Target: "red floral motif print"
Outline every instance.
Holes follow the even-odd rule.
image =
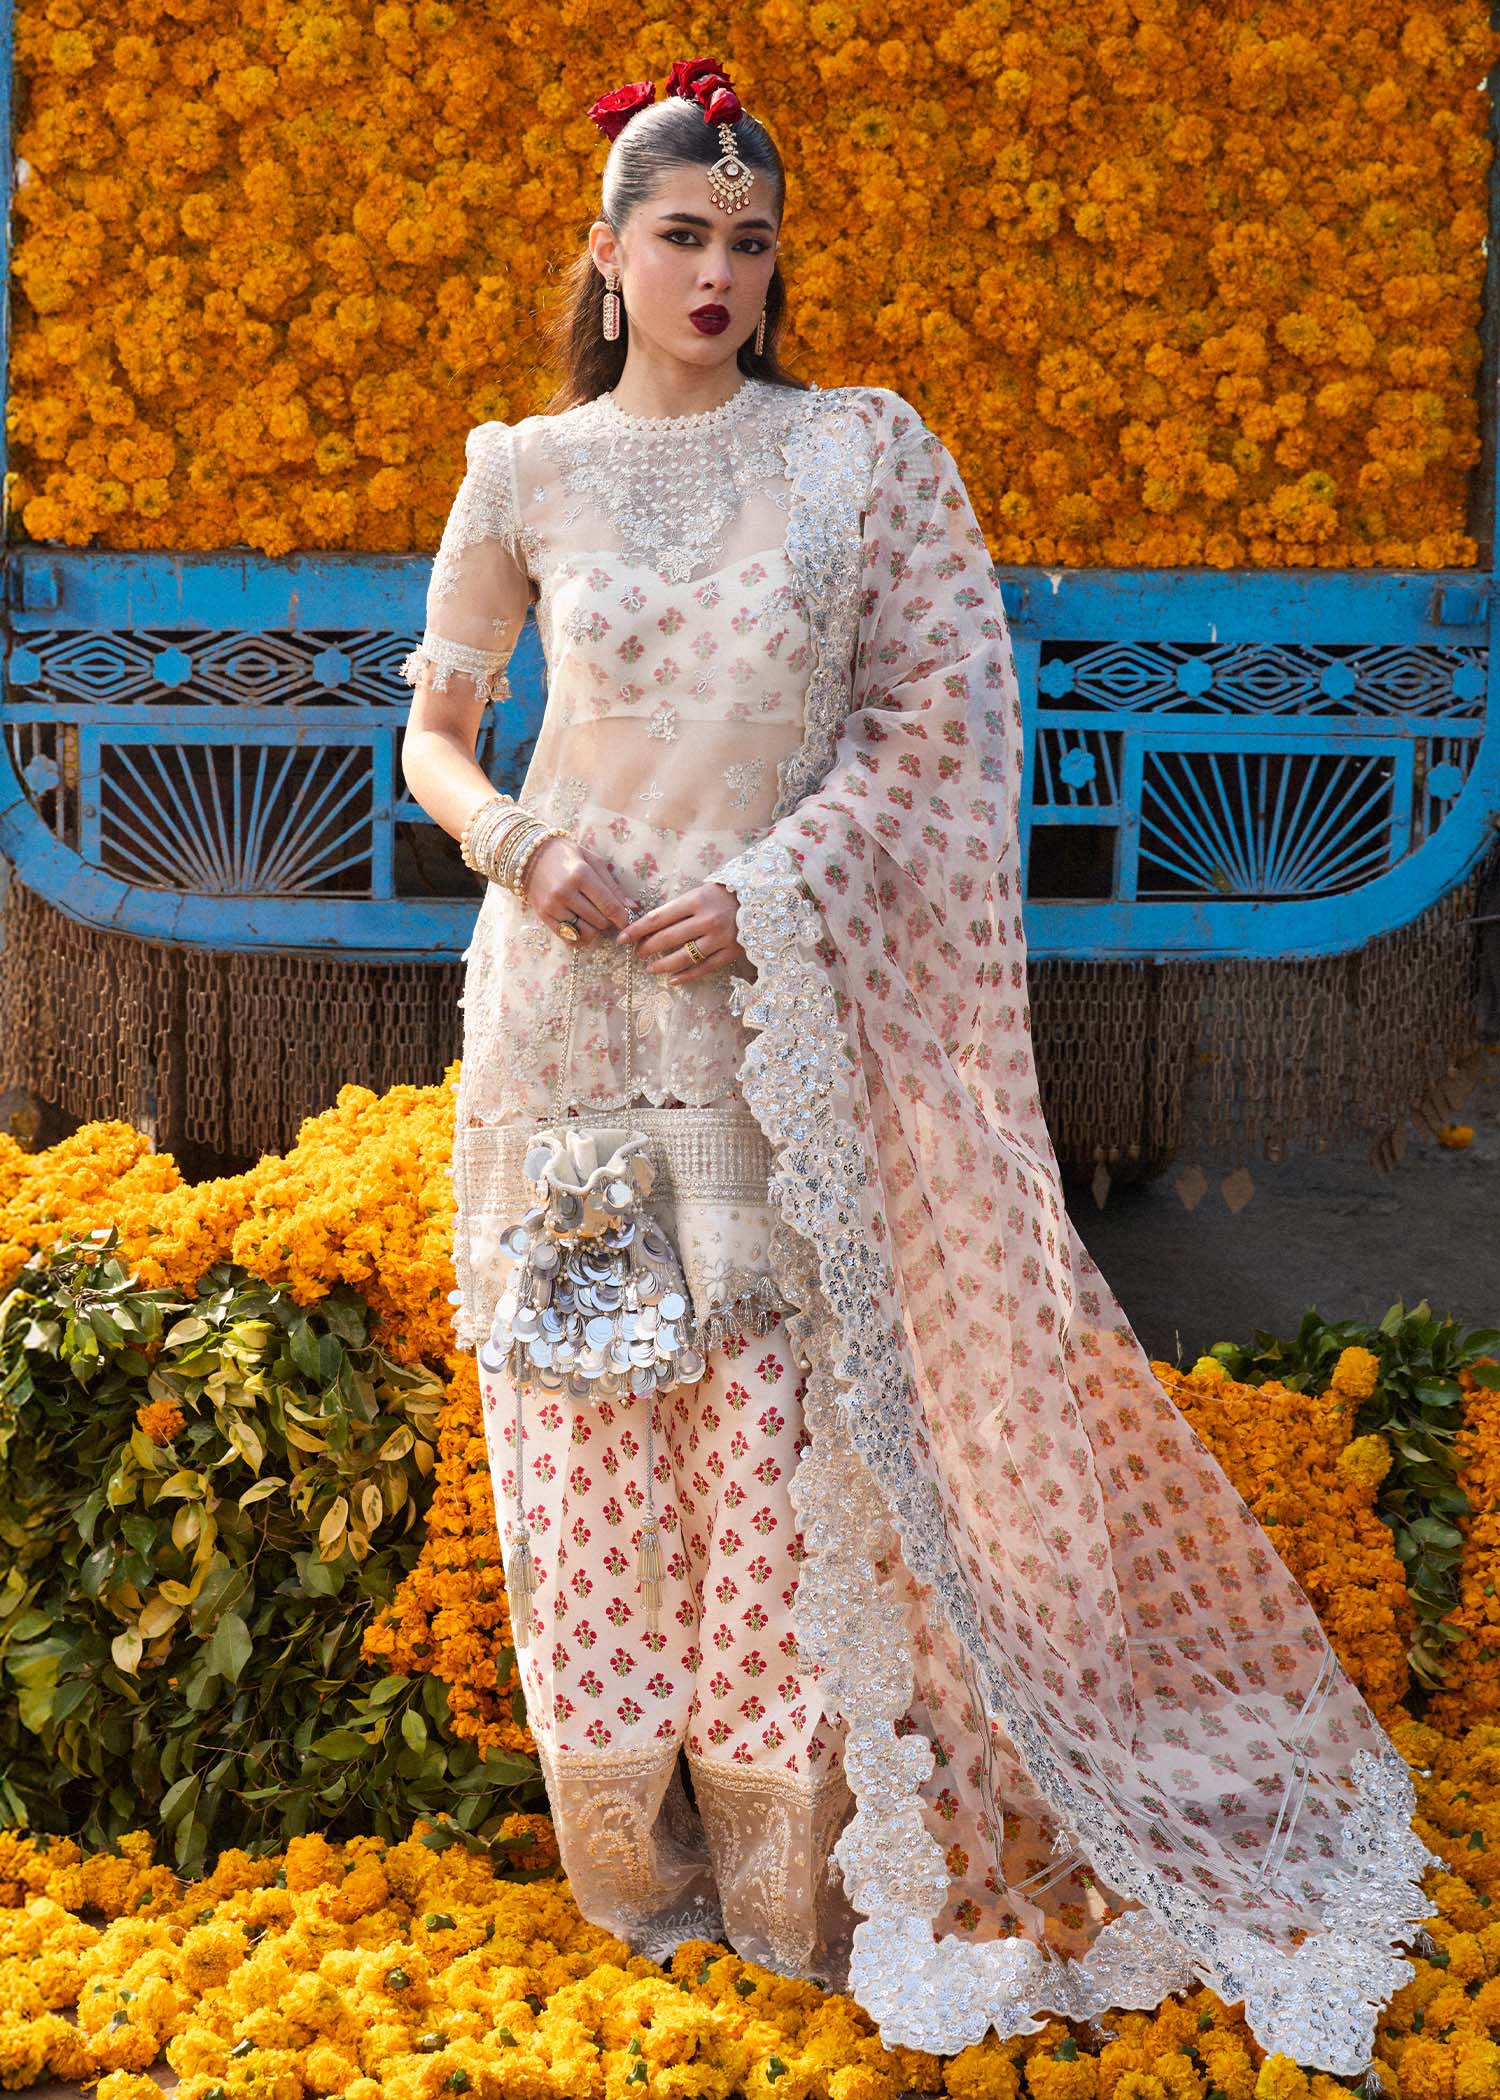
[[[644,1404],[562,1407],[551,1397],[527,1413],[524,1455],[528,1511],[537,1576],[532,1642],[520,1657],[531,1725],[564,1757],[570,1740],[589,1749],[630,1750],[649,1742],[681,1741],[697,1754],[802,1773],[838,1769],[843,1737],[804,1689],[821,1673],[800,1666],[790,1617],[804,1546],[790,1503],[790,1483],[807,1438],[802,1419],[803,1382],[781,1328],[768,1336],[726,1341],[697,1388],[676,1388],[657,1400],[652,1486],[666,1574],[658,1632],[648,1631],[641,1614],[635,1564],[644,1513]],[[514,1463],[514,1399],[484,1377],[491,1467],[503,1523],[512,1517],[505,1491]],[[606,1706],[607,1686],[621,1696]]]

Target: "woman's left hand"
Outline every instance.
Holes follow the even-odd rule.
[[[744,953],[737,936],[738,899],[727,887],[710,880],[642,913],[616,936],[620,944],[634,944],[638,956],[647,959],[648,973],[665,977],[673,988],[726,968]],[[687,950],[687,942],[694,942],[703,959],[699,962]]]

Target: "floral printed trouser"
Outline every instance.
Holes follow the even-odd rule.
[[[645,1500],[647,1402],[593,1404],[528,1393],[523,1420],[524,1497],[537,1576],[530,1639],[517,1649],[529,1718],[548,1790],[564,1869],[582,1913],[659,1961],[686,1938],[727,1939],[738,1954],[778,1971],[842,1987],[855,1923],[829,1851],[852,1806],[842,1767],[842,1726],[821,1709],[817,1668],[798,1667],[790,1613],[803,1549],[787,1487],[803,1446],[802,1380],[781,1323],[763,1335],[731,1339],[710,1353],[705,1378],[656,1396],[651,1425],[651,1477],[665,1576],[656,1632],[645,1624],[635,1562]],[[504,1538],[515,1528],[515,1393],[509,1378],[481,1371],[491,1474]],[[684,1789],[678,1754],[686,1757],[693,1802]]]

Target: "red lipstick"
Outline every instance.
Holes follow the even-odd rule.
[[[728,310],[721,305],[711,304],[690,313],[690,319],[700,332],[717,335],[728,325],[730,317]]]

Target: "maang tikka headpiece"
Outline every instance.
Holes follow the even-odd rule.
[[[753,184],[753,173],[740,158],[732,127],[745,112],[719,62],[707,56],[672,63],[665,96],[697,101],[707,123],[718,125],[721,156],[707,172],[711,199],[728,215],[741,210],[748,200]],[[655,100],[655,84],[649,80],[622,85],[595,100],[586,113],[612,142],[631,119]]]

